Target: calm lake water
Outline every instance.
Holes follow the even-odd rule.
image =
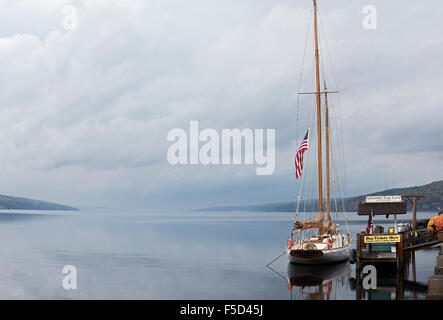
[[[306,272],[301,268],[288,266],[287,257],[283,256],[267,269],[266,264],[281,254],[284,250],[295,214],[287,213],[160,213],[48,212],[0,211],[0,299],[335,299],[356,299],[355,276],[354,266],[347,263],[329,268],[322,268],[315,271],[316,278],[314,282],[302,282],[300,286],[288,287],[288,280]],[[425,285],[433,273],[438,249],[430,249],[416,252],[416,281]],[[65,275],[62,271],[65,265],[74,265],[77,270],[77,290],[65,290],[62,285]],[[356,217],[355,213],[349,214],[352,220],[350,227],[354,240],[356,233],[365,228],[367,218]],[[424,299],[424,291],[406,289],[404,299]],[[395,299],[395,286],[377,295],[373,294],[372,298]],[[383,216],[375,220],[375,225],[387,221]],[[432,217],[434,213],[422,213],[419,217]]]

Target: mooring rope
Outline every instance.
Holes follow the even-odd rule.
[[[286,249],[283,253],[273,260],[266,265],[266,267],[270,267],[269,266],[280,258],[290,250],[288,249]]]

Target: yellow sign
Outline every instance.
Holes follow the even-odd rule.
[[[400,242],[401,238],[400,235],[375,235],[371,236],[365,236],[364,241],[366,243],[385,243]]]

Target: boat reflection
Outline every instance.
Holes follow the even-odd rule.
[[[342,293],[348,289],[350,285],[351,267],[349,262],[335,264],[313,266],[304,265],[288,264],[287,273],[287,280],[288,290],[290,291],[291,299],[304,300],[338,300],[342,299]]]

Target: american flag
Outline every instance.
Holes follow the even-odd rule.
[[[368,223],[366,227],[366,230],[365,235],[369,235],[372,234],[373,224],[373,217],[372,210],[371,212],[368,219]]]
[[[308,130],[299,148],[295,158],[296,178],[298,179],[300,178],[303,167],[303,155],[306,150],[308,150],[309,144],[309,130]]]

